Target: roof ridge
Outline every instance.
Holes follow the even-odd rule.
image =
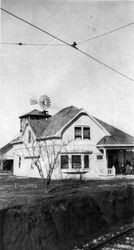
[[[81,111],[79,110],[83,110],[82,109],[78,109],[78,108],[72,105],[67,107],[66,107],[59,111],[50,118],[50,122],[47,127],[48,128],[44,129],[43,134],[42,132],[41,137],[49,137],[53,136],[58,133],[61,129],[62,128],[71,120],[72,120],[74,116],[77,116],[75,115]]]

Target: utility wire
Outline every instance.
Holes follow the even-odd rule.
[[[18,19],[28,24],[37,29],[50,36],[63,43],[67,45],[72,46],[70,44],[61,39],[46,31],[31,23],[19,17],[8,11],[3,8],[0,8],[1,10]]]
[[[103,36],[105,36],[112,33],[125,28],[129,26],[134,25],[134,23],[130,23],[128,24],[123,26],[110,31],[104,33],[100,35],[95,36],[90,38],[77,43],[78,45],[92,40],[99,38]]]
[[[3,45],[12,45],[27,46],[63,46],[63,44],[52,44],[44,43],[46,44],[42,43],[36,43],[38,44],[34,43],[26,43],[18,42],[14,43],[16,42],[12,43],[2,42],[0,44]]]
[[[131,78],[117,70],[108,65],[104,63],[98,59],[97,59],[94,57],[79,49],[78,50],[79,52],[94,60],[104,66],[108,68],[109,69],[110,69],[115,72],[126,78],[131,81],[134,81],[134,79]]]
[[[108,65],[97,59],[89,54],[88,54],[85,52],[76,47],[76,45],[77,45],[75,41],[73,44],[69,44],[69,43],[59,38],[48,32],[43,29],[42,29],[35,25],[17,16],[6,10],[2,8],[1,9],[1,10],[18,19],[28,24],[37,29],[50,36],[63,43],[67,45],[72,48],[88,57],[102,65],[111,70],[115,72],[116,73],[117,73],[131,81],[134,81],[134,79],[133,79],[117,70]]]

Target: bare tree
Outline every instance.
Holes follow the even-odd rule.
[[[45,184],[46,191],[47,191],[51,181],[52,176],[54,169],[58,167],[59,161],[59,155],[64,147],[66,147],[69,143],[70,142],[65,143],[61,142],[58,144],[57,144],[56,140],[47,140],[41,141],[33,140],[30,146],[29,146],[24,143],[27,154],[28,152],[28,157],[32,160],[33,164],[37,167],[39,174],[42,180],[42,183]],[[46,172],[46,175],[44,175],[44,172]]]

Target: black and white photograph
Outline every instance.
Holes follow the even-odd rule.
[[[134,245],[134,1],[106,0],[1,0],[0,5],[0,124],[0,250],[134,250]]]

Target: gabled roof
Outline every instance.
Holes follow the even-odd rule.
[[[82,109],[79,109],[73,106],[69,106],[69,107],[63,109],[50,118],[49,117],[49,122],[50,122],[42,134],[41,137],[51,137],[55,135],[56,135],[56,133],[60,131],[63,127],[75,117]]]
[[[13,148],[13,144],[17,142],[17,140],[18,142],[20,137],[18,137],[16,138],[15,139],[11,141],[7,144],[1,148],[0,149],[0,154],[4,154],[8,151]]]
[[[73,106],[71,106],[61,110],[60,112],[56,113],[53,117],[49,118],[49,122],[45,129],[41,135],[42,138],[48,137],[52,137],[54,136],[66,126],[67,126],[67,124],[71,122],[71,120],[75,118],[82,110],[83,112],[83,109],[79,109]],[[98,145],[111,144],[111,145],[118,144],[134,144],[134,137],[122,131],[111,125],[110,125],[95,117],[92,117],[92,119],[102,126],[109,134],[109,135],[104,136],[102,140],[99,141]]]
[[[43,132],[47,127],[50,122],[49,118],[48,120],[29,120],[29,123],[36,137],[40,137]]]
[[[110,125],[103,121],[99,119],[94,117],[111,135],[112,136],[106,136],[101,139],[98,143],[98,145],[104,145],[108,144],[112,145],[117,144],[134,144],[134,137],[111,125]]]
[[[73,106],[69,106],[69,107],[63,109],[51,117],[46,120],[44,119],[37,119],[39,120],[34,119],[30,119],[28,122],[30,125],[34,133],[37,138],[45,138],[49,137],[50,138],[57,135],[60,132],[73,120],[80,114],[84,112],[83,109],[79,109]],[[109,135],[105,136],[99,141],[97,145],[118,145],[123,144],[130,145],[134,145],[134,137],[122,131],[111,125],[110,125],[103,121],[95,117],[91,117],[97,123],[109,133]],[[17,137],[17,138],[10,142],[2,148],[0,149],[0,153],[1,153],[8,151],[11,147],[12,149],[12,145],[17,143],[21,143],[20,137]],[[31,112],[29,113],[37,113],[35,112],[34,111],[41,112],[39,111],[35,110]]]

